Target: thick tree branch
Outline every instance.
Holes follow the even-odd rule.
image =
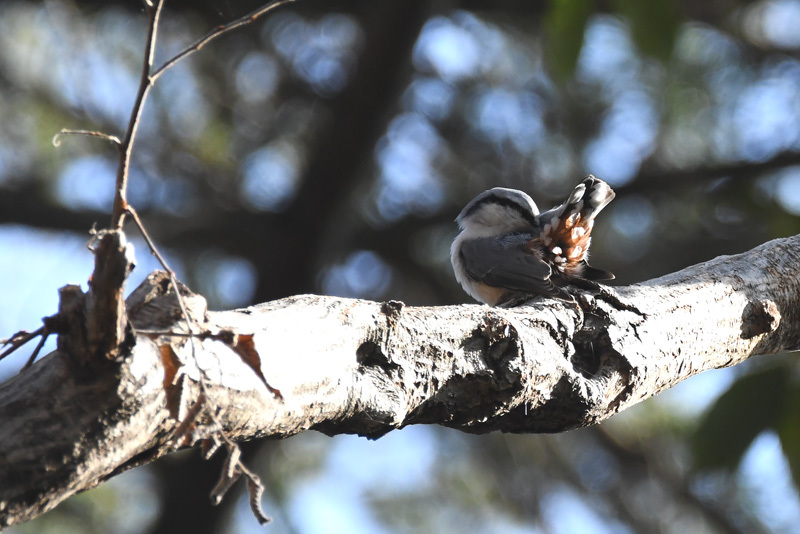
[[[24,520],[50,508],[73,493],[91,487],[128,468],[152,461],[175,447],[197,443],[222,428],[234,440],[288,436],[313,428],[330,434],[353,433],[377,437],[393,429],[416,423],[440,424],[470,432],[557,432],[599,422],[702,371],[734,365],[752,356],[800,348],[800,236],[772,241],[746,253],[719,258],[640,285],[580,293],[579,304],[540,299],[513,310],[471,305],[423,308],[319,296],[297,296],[236,311],[206,312],[202,297],[188,295],[185,305],[204,334],[190,342],[165,274],[155,274],[127,299],[128,317],[136,331],[135,344],[117,363],[69,353],[72,344],[60,344],[58,350],[0,387],[0,518],[4,525]],[[201,394],[207,399],[195,417],[190,414]]]

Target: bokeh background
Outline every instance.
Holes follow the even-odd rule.
[[[611,183],[618,196],[597,221],[592,263],[617,273],[619,285],[646,280],[722,254],[739,253],[770,239],[800,233],[800,0],[437,1],[302,0],[217,41],[164,75],[151,93],[135,148],[129,197],[180,278],[219,310],[308,292],[429,305],[469,302],[452,277],[448,255],[456,213],[476,193],[496,184],[524,189],[545,209],[559,202],[589,171]],[[269,533],[508,532],[512,533],[795,532],[800,521],[800,393],[794,356],[769,356],[730,369],[707,372],[596,427],[555,435],[470,435],[435,427],[410,427],[375,441],[310,432],[285,440],[247,444],[245,457],[266,482],[265,509],[275,517]],[[0,337],[38,326],[39,319],[56,311],[58,287],[87,281],[93,260],[85,247],[92,224],[108,225],[116,161],[114,148],[97,139],[68,138],[55,148],[51,138],[60,128],[97,129],[122,136],[137,86],[147,19],[138,1],[49,1],[0,3]],[[208,504],[221,462],[200,462],[197,452],[184,452],[123,475],[10,532],[63,533],[260,532],[239,487],[216,509]],[[204,32],[257,8],[258,2],[233,0],[168,1],[157,52],[158,65]],[[157,266],[131,228],[139,260],[129,290]],[[2,362],[0,378],[14,373],[31,352],[29,347]]]

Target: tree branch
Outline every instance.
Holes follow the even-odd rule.
[[[293,2],[296,0],[274,0],[246,15],[224,25],[218,26],[202,37],[198,39],[171,58],[153,72],[150,76],[152,84],[164,73],[186,57],[198,51],[211,41],[228,32],[251,23],[267,13],[285,4]]]
[[[231,440],[289,436],[313,428],[329,434],[354,433],[376,438],[398,427],[422,423],[440,424],[470,432],[557,432],[597,423],[704,370],[735,365],[754,355],[796,350],[800,347],[800,236],[772,241],[742,255],[722,257],[643,284],[578,294],[580,304],[538,299],[521,308],[503,309],[472,305],[427,308],[318,296],[296,296],[236,311],[208,312],[201,296],[185,296],[188,312],[204,333],[196,336],[194,354],[166,274],[154,273],[127,301],[128,318],[136,331],[135,344],[118,363],[69,353],[70,328],[59,336],[59,349],[0,387],[0,525],[7,525],[33,517],[68,497],[131,467],[147,463],[175,448],[175,432],[180,427],[180,447],[206,440],[222,427]],[[203,394],[206,407],[187,420],[186,414]],[[86,361],[95,362],[91,373],[82,372]]]

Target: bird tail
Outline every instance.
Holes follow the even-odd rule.
[[[600,212],[616,195],[607,183],[590,175],[575,187],[566,201],[561,205],[539,216],[540,233],[537,237],[537,243],[544,247],[546,257],[551,259],[559,272],[569,276],[596,280],[613,279],[613,274],[607,271],[590,267],[587,262],[594,220]]]
[[[592,175],[589,175],[579,184],[574,188],[568,199],[562,206],[561,213],[558,215],[568,217],[576,213],[580,214],[580,219],[587,222],[592,220],[615,198],[615,193],[608,184]]]

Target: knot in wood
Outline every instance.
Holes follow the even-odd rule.
[[[484,318],[483,323],[479,325],[479,331],[491,344],[513,337],[517,336],[516,330],[507,319],[501,316],[488,312]]]
[[[405,305],[402,301],[391,300],[390,301],[386,301],[381,304],[381,312],[385,315],[390,319],[397,319],[400,315],[402,310]]]
[[[745,308],[742,315],[741,337],[744,339],[750,339],[759,335],[771,333],[777,329],[781,321],[781,315],[775,302],[768,300],[750,301]]]
[[[400,366],[391,360],[384,352],[379,344],[371,340],[366,340],[356,349],[356,357],[359,364],[366,367],[376,367],[384,369],[388,372],[396,369]]]
[[[488,342],[485,353],[487,358],[487,363],[496,370],[502,370],[505,363],[516,358],[521,355],[523,351],[522,346],[517,329],[504,317],[490,311],[484,316],[483,321],[478,327],[479,334]]]

